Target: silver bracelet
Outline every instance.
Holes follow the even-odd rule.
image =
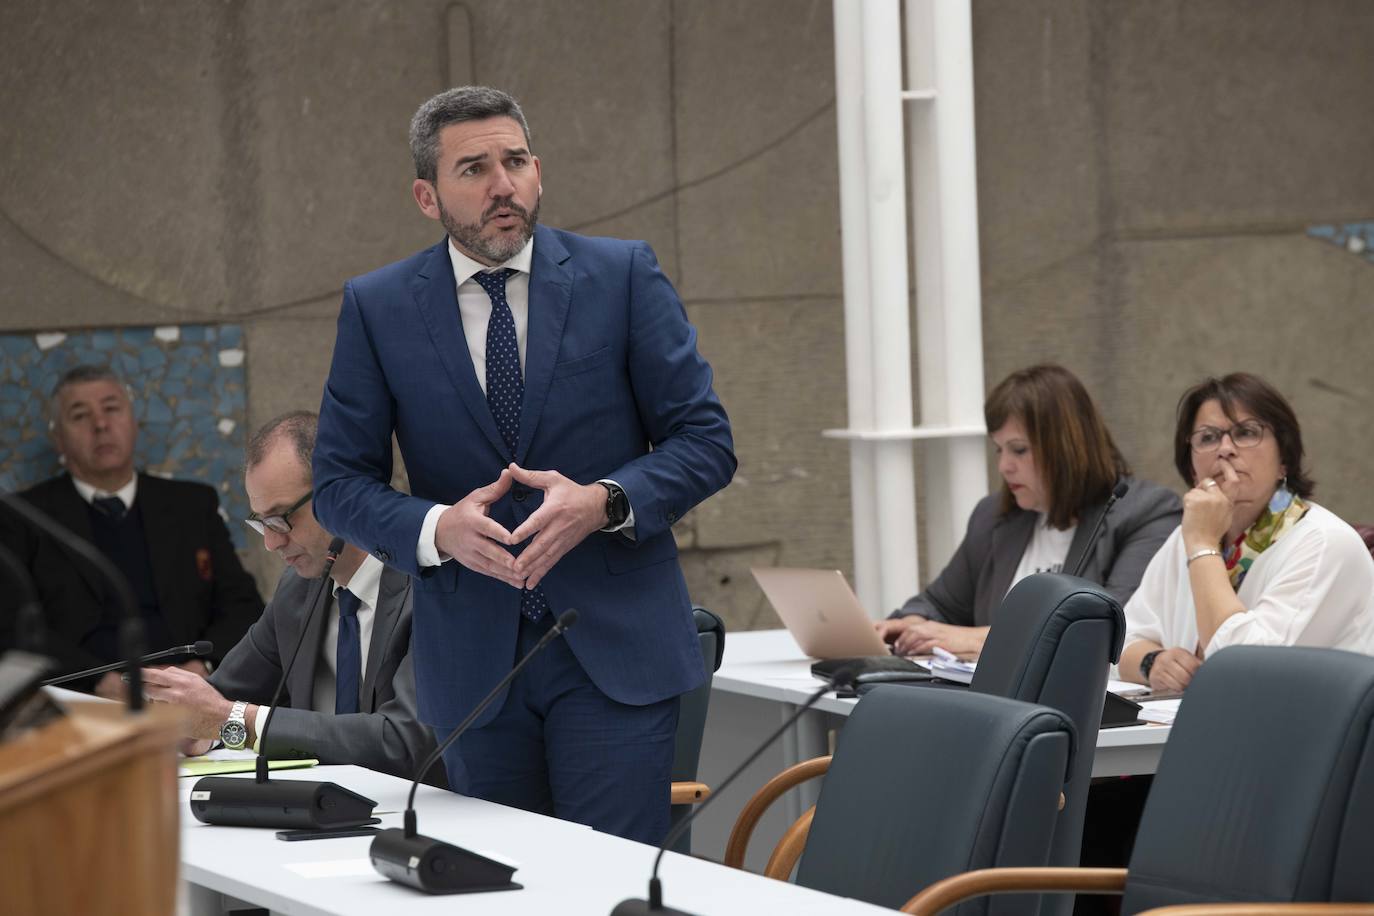
[[[1187,557],[1186,566],[1191,566],[1194,561],[1205,557],[1212,556],[1222,557],[1221,551],[1214,548],[1206,548],[1197,551],[1191,554]]]

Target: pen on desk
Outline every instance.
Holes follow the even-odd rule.
[[[931,652],[935,657],[944,661],[957,661],[958,659],[956,655],[939,646],[933,646]]]

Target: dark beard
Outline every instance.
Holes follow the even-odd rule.
[[[542,197],[537,199],[533,211],[527,211],[511,198],[495,201],[476,223],[462,223],[439,203],[440,220],[454,243],[458,248],[478,260],[487,261],[494,265],[503,263],[513,257],[523,249],[532,236],[540,210]],[[481,236],[481,231],[491,214],[500,209],[509,209],[520,217],[522,224],[517,234],[503,233],[494,240],[487,240]]]

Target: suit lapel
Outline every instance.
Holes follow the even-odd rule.
[[[1087,540],[1091,532],[1096,526],[1106,507],[1105,500],[1080,516],[1065,563],[1063,571],[1067,573],[1076,568],[1082,554],[1087,545]]]
[[[536,227],[535,241],[529,286],[528,331],[526,350],[524,394],[521,414],[519,439],[515,460],[522,466],[547,397],[568,314],[573,284],[572,273],[563,266],[570,256],[554,233],[542,227]]]
[[[300,640],[300,655],[293,666],[287,685],[291,708],[313,709],[315,678],[328,618],[334,613],[333,586],[332,580],[325,582],[326,595],[319,598],[325,606],[310,621],[308,628],[302,631],[310,609],[309,597],[314,596],[319,580],[314,580],[306,593],[306,603],[300,609],[297,625],[291,634],[291,642],[284,644],[293,646]],[[291,659],[284,657],[280,660],[282,665],[288,664]],[[334,712],[332,705],[329,709],[316,711]]]
[[[992,533],[992,552],[994,567],[990,582],[990,595],[995,596],[992,603],[993,609],[999,605],[1011,585],[1012,579],[1032,536],[1037,516],[1034,512],[1019,510],[1001,518]]]
[[[457,299],[452,266],[445,241],[434,247],[412,281],[412,291],[420,313],[433,340],[441,363],[471,416],[496,451],[504,456],[507,451],[478,382],[463,330]]]
[[[43,507],[55,521],[87,543],[93,544],[93,536],[86,502],[82,499],[69,475],[63,475],[62,481],[53,489],[54,497],[50,504]],[[97,599],[103,599],[106,587],[90,563],[83,561],[71,564],[88,588]]]
[[[388,653],[393,633],[400,615],[401,605],[401,595],[407,583],[407,576],[388,567],[384,567],[380,580],[368,652],[368,658],[362,684],[363,712],[375,711],[372,705],[379,671]]]

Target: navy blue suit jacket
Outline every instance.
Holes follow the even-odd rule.
[[[333,361],[324,394],[314,461],[316,513],[328,530],[369,550],[382,561],[417,576],[413,620],[414,655],[420,718],[431,726],[452,727],[513,664],[519,617],[519,590],[453,562],[419,570],[415,551],[424,515],[436,502],[451,503],[493,481],[510,460],[533,470],[555,470],[583,485],[611,477],[625,489],[634,510],[636,539],[596,532],[567,553],[541,582],[554,613],[576,606],[581,618],[565,638],[596,686],[617,702],[642,706],[698,687],[703,678],[699,644],[670,526],[696,504],[729,482],[736,465],[729,425],[682,305],[646,243],[587,237],[537,226],[531,267],[524,399],[517,452],[508,454],[476,377],[461,323],[447,242],[346,283]],[[492,507],[491,516],[511,531],[540,506],[543,493],[518,486]],[[393,430],[406,466],[412,496],[391,489]]]

